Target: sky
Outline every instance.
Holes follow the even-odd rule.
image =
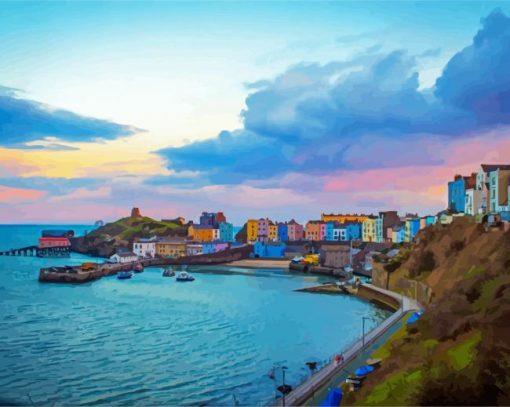
[[[510,163],[510,2],[444,1],[335,1],[113,2],[16,2],[0,1],[0,223],[88,223],[100,219],[107,221],[128,215],[132,206],[140,207],[143,214],[156,218],[183,217],[196,220],[202,210],[222,211],[237,225],[249,218],[268,217],[276,220],[317,219],[322,212],[374,212],[391,209],[422,214],[436,213],[446,207],[446,183],[456,174],[477,171],[481,163]]]

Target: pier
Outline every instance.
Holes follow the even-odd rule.
[[[22,248],[12,249],[0,252],[0,256],[13,256],[36,257],[69,257],[70,251],[68,247],[49,247],[41,248],[35,245],[23,247]]]
[[[39,282],[64,283],[76,283],[78,284],[96,280],[105,276],[114,275],[122,271],[128,271],[133,270],[136,265],[140,264],[144,267],[174,265],[203,265],[222,264],[244,259],[248,258],[251,252],[251,247],[247,245],[229,249],[215,253],[192,256],[188,256],[177,258],[156,258],[142,259],[138,261],[111,264],[107,263],[93,263],[93,267],[89,267],[90,263],[86,263],[88,267],[76,266],[53,267],[41,268],[39,274]]]

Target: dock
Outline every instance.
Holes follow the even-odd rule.
[[[139,264],[144,267],[175,265],[205,265],[222,264],[244,259],[249,257],[251,250],[251,246],[240,246],[215,253],[192,256],[188,256],[177,258],[153,258],[124,263],[116,263],[112,264],[104,263],[92,263],[92,266],[84,268],[80,266],[48,267],[39,269],[39,281],[51,283],[73,283],[78,284],[85,283],[99,279],[106,276],[114,275],[122,271],[128,271],[132,270]]]

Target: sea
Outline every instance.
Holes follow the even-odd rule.
[[[33,257],[0,257],[0,405],[235,405],[268,405],[278,394],[276,387],[283,383],[282,367],[286,367],[285,382],[294,386],[311,375],[305,362],[316,361],[320,365],[358,339],[362,333],[362,316],[371,317],[366,323],[367,331],[387,317],[389,313],[355,297],[305,293],[294,290],[328,281],[327,277],[293,274],[280,269],[247,269],[222,266],[197,266],[186,269],[197,278],[194,282],[180,283],[173,278],[162,277],[162,268],[150,268],[128,280],[119,280],[113,276],[82,285],[38,283],[38,272],[41,267],[104,260],[73,253],[68,259],[45,259]],[[94,228],[89,225],[0,225],[0,251],[35,244],[43,229],[73,229],[78,236]]]

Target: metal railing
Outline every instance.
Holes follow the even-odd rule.
[[[383,334],[405,314],[402,300],[400,308],[387,318],[380,324],[366,334],[358,337],[349,345],[343,348],[339,353],[343,355],[343,359],[340,363],[336,363],[335,359],[336,355],[332,356],[321,364],[321,367],[309,376],[303,377],[295,386],[294,390],[285,397],[286,405],[297,405],[301,404],[307,400],[328,381],[330,380],[338,373],[361,352],[371,345],[373,342]],[[280,405],[280,398],[272,403]]]

